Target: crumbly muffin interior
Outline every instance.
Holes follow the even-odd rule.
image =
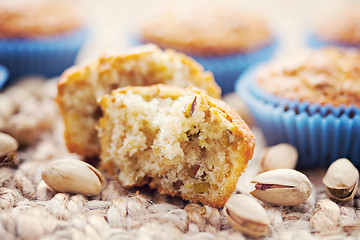
[[[172,195],[179,195],[185,199],[213,204],[215,199],[220,201],[228,196],[228,182],[235,182],[234,189],[239,174],[245,169],[247,161],[238,160],[242,158],[240,142],[232,133],[226,125],[226,120],[216,116],[219,109],[209,105],[200,95],[188,95],[175,98],[171,97],[164,98],[160,97],[152,98],[147,95],[135,94],[131,91],[124,94],[116,94],[107,100],[103,109],[105,116],[101,118],[99,131],[102,151],[101,156],[102,166],[112,163],[110,168],[115,171],[123,185],[128,187],[148,184],[154,188],[158,188],[160,192]]]

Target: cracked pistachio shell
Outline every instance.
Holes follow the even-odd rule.
[[[91,196],[96,195],[101,191],[104,184],[105,184],[105,180],[101,174],[97,169],[90,165],[85,162],[79,160],[73,159],[63,159],[61,160],[57,160],[49,164],[46,168],[42,173],[42,178],[47,185],[54,190],[58,192],[71,193],[78,193]]]
[[[275,205],[282,206],[294,206],[299,205],[306,201],[310,195],[312,191],[312,187],[310,182],[308,178],[302,173],[298,171],[291,169],[277,169],[262,173],[258,175],[254,178],[252,182],[256,183],[255,188],[251,193],[254,197],[264,202]]]
[[[357,191],[358,184],[359,178],[359,173],[357,169],[349,160],[345,158],[341,158],[333,162],[329,167],[323,179],[323,184],[325,185],[328,195],[334,199],[341,201],[349,201],[354,198]]]
[[[268,216],[264,208],[254,199],[248,196],[242,194],[238,194],[232,196],[227,202],[224,207],[225,215],[229,222],[236,230],[240,231],[245,234],[252,237],[258,237],[266,235],[268,230],[268,226],[270,223]]]
[[[19,145],[16,139],[15,139],[11,136],[7,134],[0,132],[0,157],[8,154],[17,150]]]
[[[289,144],[285,143],[281,143],[265,149],[262,154],[260,162],[261,170],[263,171],[267,171],[277,169],[284,169],[282,168],[290,169],[294,169],[297,163],[298,157],[298,152],[296,148]]]

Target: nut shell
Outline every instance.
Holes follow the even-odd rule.
[[[329,167],[323,179],[323,184],[325,185],[328,195],[334,199],[341,201],[349,201],[354,198],[357,191],[358,184],[359,178],[359,173],[357,169],[349,160],[345,158],[341,158],[333,162]]]
[[[266,212],[264,208],[254,199],[248,196],[242,194],[238,194],[232,196],[227,202],[224,209],[225,215],[230,223],[235,229],[240,231],[249,236],[256,237],[263,236],[267,234],[268,228],[268,224],[270,224],[270,221]]]
[[[256,184],[256,189],[250,193],[258,199],[264,202],[275,205],[282,206],[295,206],[300,204],[306,201],[310,195],[312,191],[312,187],[310,181],[305,175],[298,171],[290,169],[277,169],[262,173],[256,176],[252,182]]]
[[[74,194],[78,193],[91,196],[96,195],[101,191],[104,184],[105,184],[105,180],[101,174],[97,169],[90,165],[82,161],[73,159],[62,159],[50,163],[42,173],[42,178],[47,185],[54,190],[58,192],[74,193]]]
[[[3,156],[8,154],[17,150],[19,145],[16,139],[15,139],[11,136],[7,134],[0,132],[0,156]]]
[[[335,188],[344,189],[348,188],[352,186],[358,181],[359,177],[359,173],[357,169],[349,160],[345,158],[341,158],[333,162],[329,167],[323,179],[323,183],[326,187],[331,188]]]
[[[266,148],[263,152],[261,157],[260,164],[262,171],[267,171],[277,169],[284,169],[282,168],[290,169],[294,169],[297,163],[298,157],[298,153],[297,149],[293,146],[289,144],[285,143],[281,143],[281,144]]]

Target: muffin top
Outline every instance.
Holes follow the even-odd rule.
[[[141,28],[140,36],[144,42],[152,42],[164,48],[171,48],[194,55],[220,55],[243,52],[248,52],[256,49],[268,43],[273,39],[264,20],[256,14],[222,2],[204,1],[177,1],[168,6],[158,9],[158,12],[144,22]]]
[[[66,2],[59,0],[0,0],[0,38],[5,38],[9,37],[13,38],[18,37],[22,38],[33,37],[41,37],[47,35],[59,34],[77,29],[81,26],[81,21],[74,11]]]
[[[316,29],[316,34],[319,38],[329,42],[344,44],[360,44],[360,6],[353,6],[355,7],[347,8],[336,13],[326,18],[321,22],[320,22]]]
[[[269,64],[258,69],[256,73],[256,81],[261,88],[270,93],[282,98],[294,100],[305,101],[312,103],[318,103],[322,105],[329,104],[336,106],[343,105],[348,106],[352,104],[360,108],[360,51],[355,49],[343,49],[332,47],[306,52],[302,52],[295,56],[282,58],[275,60]]]

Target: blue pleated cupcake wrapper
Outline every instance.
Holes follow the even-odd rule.
[[[247,104],[254,118],[258,125],[262,130],[268,144],[273,145],[280,143],[290,143],[298,149],[299,155],[298,168],[304,168],[327,167],[335,160],[342,157],[346,157],[353,162],[355,166],[360,167],[360,115],[349,116],[345,114],[338,117],[332,114],[323,116],[319,113],[315,113],[311,115],[304,111],[298,111],[286,108],[282,105],[278,105],[267,101],[252,94],[246,81],[238,81],[236,87],[236,91]]]
[[[230,54],[225,56],[210,56],[202,57],[190,54],[189,56],[193,58],[203,66],[206,70],[211,71],[214,75],[216,81],[221,88],[223,95],[230,92],[234,92],[234,86],[237,79],[248,67],[252,66],[268,61],[272,56],[276,50],[279,44],[279,40],[275,39],[272,42],[258,49],[251,52],[247,53]],[[130,40],[132,45],[144,44],[140,39],[133,35]]]
[[[335,46],[345,48],[352,48],[350,47],[356,48],[360,48],[360,44],[350,44],[338,43],[334,42],[326,41],[318,37],[317,36],[317,35],[313,33],[309,33],[306,39],[306,41],[307,45],[312,48],[316,49],[321,48],[328,46]]]
[[[276,106],[282,106],[288,109],[293,109],[298,112],[306,112],[310,115],[320,113],[320,115],[325,116],[332,114],[338,117],[345,114],[346,115],[351,116],[355,115],[360,114],[360,108],[353,105],[348,106],[342,105],[336,107],[329,104],[322,105],[314,103],[310,103],[306,101],[302,101],[286,99],[270,94],[265,91],[259,86],[256,83],[255,78],[256,68],[250,68],[242,75],[239,81],[246,81],[249,90],[253,95],[257,97],[273,104]]]
[[[10,82],[25,75],[41,75],[47,77],[51,77],[59,75],[67,68],[73,65],[80,49],[84,43],[89,33],[88,29],[84,28],[77,31],[74,31],[70,33],[46,37],[42,37],[37,39],[24,39],[18,38],[0,39],[0,64],[2,64],[8,68],[10,75]]]
[[[2,89],[5,85],[8,79],[9,74],[7,69],[4,66],[0,65],[0,90],[2,90]]]

